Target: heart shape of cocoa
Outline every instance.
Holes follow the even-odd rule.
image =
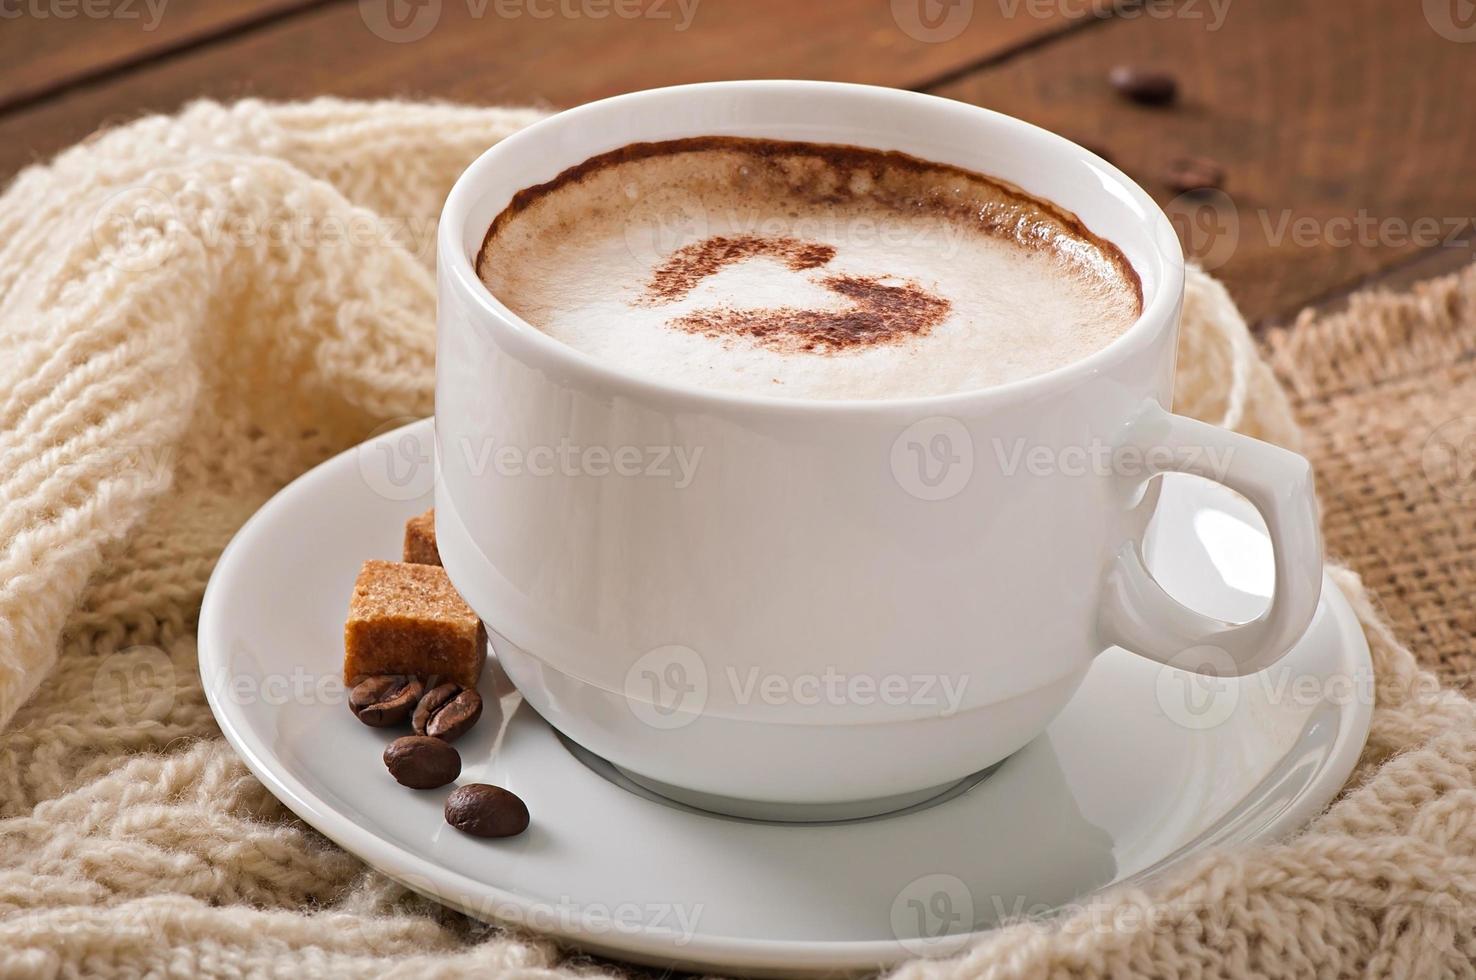
[[[818,310],[789,307],[758,309],[713,308],[695,311],[668,321],[672,327],[718,339],[744,338],[766,348],[781,352],[835,353],[875,346],[925,334],[945,318],[952,304],[906,278],[898,285],[880,278],[830,273],[813,281],[849,301],[840,310]],[[700,282],[733,264],[760,256],[777,259],[796,272],[827,266],[837,252],[833,246],[784,236],[712,236],[677,249],[652,275],[643,302],[652,305],[674,302],[689,294]]]

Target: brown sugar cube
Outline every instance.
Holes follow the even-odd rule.
[[[372,560],[364,563],[355,584],[345,628],[344,681],[351,687],[364,677],[383,674],[399,674],[453,681],[465,688],[475,688],[485,659],[486,632],[478,617],[456,591],[441,566]]]
[[[434,516],[434,506],[422,514],[411,518],[406,522],[403,552],[403,562],[440,566],[442,563],[438,552]]]

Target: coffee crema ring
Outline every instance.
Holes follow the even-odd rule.
[[[926,396],[979,389],[1048,372],[1104,347],[1136,321],[1142,310],[1141,282],[1119,249],[1091,233],[1075,215],[990,176],[892,151],[832,144],[712,136],[624,146],[564,169],[550,181],[521,189],[492,221],[474,263],[480,279],[513,313],[551,337],[615,369],[685,385],[758,395],[835,400]]]

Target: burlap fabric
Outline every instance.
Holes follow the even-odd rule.
[[[1450,685],[1476,691],[1476,267],[1455,275],[1423,283],[1402,294],[1367,293],[1353,297],[1347,309],[1319,320],[1307,312],[1290,329],[1274,331],[1268,338],[1271,363],[1292,398],[1305,430],[1304,450],[1316,464],[1328,552],[1360,572],[1398,635]]]
[[[485,146],[536,116],[531,112],[326,100],[300,105],[203,105],[113,130],[17,177],[0,201],[0,726],[0,975],[446,976],[617,970],[569,957],[548,942],[471,923],[383,879],[294,819],[255,781],[222,741],[205,706],[195,665],[194,626],[203,585],[228,536],[276,487],[390,419],[431,410],[434,300],[430,246],[438,205],[460,169]],[[1462,695],[1440,687],[1382,622],[1354,574],[1335,576],[1369,631],[1378,682],[1372,734],[1350,790],[1296,840],[1206,855],[1143,888],[1101,895],[1075,917],[1005,927],[953,960],[909,964],[903,975],[1226,977],[1472,974],[1476,953],[1476,711]],[[1444,456],[1417,427],[1461,415],[1472,327],[1469,278],[1435,285],[1413,298],[1365,299],[1344,319],[1304,323],[1274,343],[1274,362],[1293,389],[1323,481],[1331,545],[1377,582],[1390,615],[1433,666],[1466,671],[1471,564],[1459,559],[1472,527],[1459,490],[1464,456]],[[1300,442],[1289,404],[1222,288],[1197,271],[1189,278],[1178,409],[1286,444]]]

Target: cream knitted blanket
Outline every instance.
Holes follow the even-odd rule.
[[[574,969],[550,943],[474,924],[386,881],[294,819],[254,780],[219,737],[200,692],[193,631],[201,594],[216,556],[233,530],[279,486],[392,417],[429,414],[432,405],[434,221],[456,174],[487,144],[537,117],[532,111],[322,100],[300,105],[204,104],[109,131],[18,177],[0,199],[0,819],[0,975],[450,975]],[[1352,789],[1295,841],[1206,856],[1145,890],[1119,890],[1074,919],[1004,928],[955,961],[910,964],[910,976],[1301,976],[1473,974],[1476,936],[1476,709],[1438,686],[1384,628],[1352,574],[1337,575],[1369,631],[1378,678],[1374,729]],[[1190,279],[1178,409],[1286,444],[1299,439],[1287,405],[1223,289],[1197,271]]]

